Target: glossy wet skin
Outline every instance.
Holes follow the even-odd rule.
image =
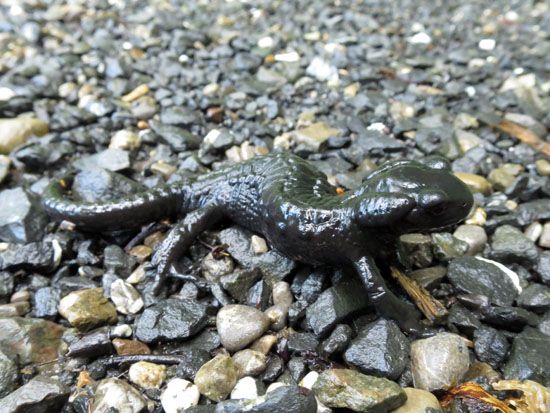
[[[395,220],[393,227],[400,232],[414,232],[431,231],[447,227],[456,224],[465,218],[471,210],[473,205],[473,196],[468,187],[451,172],[450,167],[445,161],[437,158],[432,158],[423,163],[412,161],[407,162],[399,161],[386,165],[387,170],[374,173],[368,177],[364,183],[366,192],[386,192],[402,194],[411,198],[411,210],[404,216]]]
[[[341,264],[353,266],[365,287],[365,297],[378,311],[380,315],[396,320],[405,331],[419,331],[419,313],[411,306],[400,300],[387,288],[374,260],[378,256],[386,256],[393,251],[393,244],[399,234],[414,231],[429,231],[458,223],[468,215],[473,203],[472,195],[465,185],[451,173],[447,163],[439,158],[427,159],[421,162],[404,160],[388,163],[369,175],[360,188],[340,196],[327,181],[326,176],[306,161],[294,155],[283,153],[258,157],[200,177],[193,181],[158,188],[115,201],[98,205],[73,202],[64,196],[65,186],[59,181],[49,184],[43,195],[43,206],[52,219],[73,221],[79,228],[98,232],[135,227],[147,222],[169,217],[180,219],[157,249],[150,263],[157,268],[153,289],[155,294],[162,292],[166,275],[171,272],[171,267],[201,233],[223,220],[230,220],[266,237],[271,247],[292,258],[312,265]]]

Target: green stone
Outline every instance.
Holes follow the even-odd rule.
[[[319,400],[328,407],[335,408],[346,408],[357,412],[368,413],[383,413],[388,412],[401,406],[406,402],[407,398],[406,394],[399,385],[387,379],[370,376],[365,375],[356,371],[348,369],[329,369],[320,374],[312,389]]]

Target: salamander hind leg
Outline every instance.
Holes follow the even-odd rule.
[[[401,329],[409,334],[417,336],[422,335],[424,329],[420,321],[421,316],[419,311],[413,306],[400,299],[391,292],[386,285],[373,259],[367,255],[354,262],[354,266],[359,275],[368,295],[369,302],[374,305],[378,313],[383,317],[390,318],[397,322]]]
[[[154,295],[158,295],[161,291],[166,277],[170,270],[171,265],[178,260],[190,246],[196,237],[220,221],[223,215],[221,208],[215,205],[211,205],[193,211],[186,215],[184,219],[173,227],[165,238],[157,248],[152,258],[150,266],[156,268],[155,280],[153,284],[152,291]]]

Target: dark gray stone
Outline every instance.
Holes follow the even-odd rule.
[[[550,288],[544,285],[534,283],[525,288],[519,296],[517,300],[518,305],[528,310],[533,311],[538,313],[542,313],[550,309]]]
[[[492,367],[497,368],[506,356],[510,346],[504,334],[493,328],[483,325],[474,332],[474,348],[477,356],[480,361],[489,363]]]
[[[186,130],[173,125],[164,124],[158,121],[152,120],[149,123],[152,130],[167,144],[175,151],[182,151],[196,149],[198,148],[201,142],[200,138],[191,133]]]
[[[529,267],[536,266],[538,259],[538,251],[533,241],[528,238],[518,229],[509,225],[504,225],[496,229],[491,242],[491,257],[496,260],[503,263],[520,263]]]
[[[528,327],[521,333],[514,340],[509,358],[503,370],[505,379],[532,380],[537,381],[546,386],[550,385],[550,357],[548,357],[548,350],[550,347],[550,337],[533,328]]]
[[[13,271],[21,269],[40,272],[45,271],[52,270],[54,265],[54,250],[50,242],[33,242],[24,245],[18,244],[10,244],[5,251],[0,252],[0,270],[8,270]]]
[[[234,259],[240,263],[244,268],[259,268],[266,280],[270,283],[283,280],[295,267],[295,262],[284,256],[274,250],[270,250],[264,254],[255,255],[250,246],[251,233],[240,228],[236,227],[231,227],[220,232],[219,237],[221,242],[228,245],[228,251]]]
[[[190,348],[182,352],[177,354],[182,357],[183,361],[178,364],[176,371],[176,376],[187,380],[194,381],[195,376],[200,367],[211,359],[210,354],[206,350],[199,348]]]
[[[158,303],[151,307],[146,308],[135,324],[135,334],[138,339],[147,343],[156,342],[160,340],[182,340],[194,335],[205,327],[207,318],[205,307],[195,301],[187,299],[167,299]]]
[[[327,334],[338,324],[344,321],[349,317],[367,308],[368,304],[363,286],[358,281],[352,280],[347,280],[324,291],[315,302],[308,307],[306,311],[306,322],[317,336],[323,336]]]
[[[36,196],[26,191],[22,188],[7,189],[0,192],[0,223],[0,241],[20,243],[26,243],[38,240],[42,238],[47,220],[46,216],[40,206],[39,201]]]
[[[75,176],[72,188],[72,192],[75,198],[84,202],[93,202],[108,201],[118,199],[122,196],[135,193],[143,189],[142,185],[122,175],[105,169],[97,168],[83,170]]]
[[[33,297],[33,306],[34,312],[36,317],[40,318],[53,319],[57,316],[58,311],[57,310],[61,296],[61,289],[54,287],[44,287],[38,289],[35,293]]]
[[[339,324],[333,330],[328,338],[322,342],[321,347],[322,352],[328,355],[337,354],[343,352],[348,346],[350,342],[352,337],[353,331],[348,325],[344,324]]]
[[[73,164],[78,170],[87,170],[100,168],[115,172],[130,168],[129,152],[118,149],[106,149],[104,151],[77,159]]]
[[[344,358],[346,362],[356,367],[361,371],[366,374],[385,377],[394,380],[398,378],[408,364],[410,345],[408,340],[394,322],[386,319],[380,319],[367,325],[352,342],[344,354]]]
[[[62,407],[68,398],[69,392],[58,380],[44,376],[37,376],[26,384],[2,399],[0,399],[0,412],[13,413],[33,413],[54,412],[61,411]]]
[[[518,292],[510,277],[494,264],[471,257],[462,257],[454,259],[450,262],[447,275],[451,283],[459,293],[486,295],[492,303],[503,306],[510,305],[514,302]]]

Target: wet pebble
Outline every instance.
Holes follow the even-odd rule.
[[[198,404],[200,397],[200,393],[197,386],[186,380],[178,378],[174,378],[167,383],[166,388],[161,394],[160,399],[163,408],[166,413],[179,413],[190,407]]]
[[[483,251],[488,239],[485,230],[481,226],[473,225],[461,225],[454,231],[453,236],[458,239],[467,243],[468,245],[467,255],[474,255]]]
[[[536,265],[538,258],[538,252],[536,247],[533,242],[528,238],[518,229],[509,225],[504,225],[497,228],[492,238],[491,247],[491,257],[496,260],[503,263],[522,263],[529,266]]]
[[[313,387],[314,394],[325,406],[333,408],[346,408],[358,412],[373,412],[378,411],[383,412],[398,408],[406,402],[407,397],[404,391],[395,383],[386,379],[365,375],[354,370],[342,369],[329,369],[320,374]]]
[[[27,383],[0,400],[0,411],[8,413],[20,413],[45,411],[60,411],[67,400],[69,396],[69,390],[56,379],[40,375],[35,377]]]
[[[222,344],[228,351],[233,352],[241,349],[245,347],[261,336],[269,327],[270,321],[267,315],[253,307],[242,305],[229,305],[222,308],[217,314],[216,323],[217,328]]]
[[[116,307],[117,311],[123,314],[135,314],[143,308],[144,303],[139,292],[130,284],[121,279],[117,279],[111,284],[110,293],[110,297]]]
[[[346,362],[356,367],[363,373],[378,376],[385,377],[394,380],[399,377],[407,365],[410,348],[409,342],[396,324],[392,321],[384,319],[380,319],[375,322],[371,323],[364,327],[352,341],[350,345],[343,355]]]
[[[43,235],[44,227],[47,221],[45,214],[39,204],[38,198],[34,195],[20,187],[10,189],[6,189],[0,192],[0,205],[2,205],[0,212],[0,240],[7,242],[24,243],[28,243],[32,241],[38,241]]]
[[[114,410],[117,411],[132,413],[138,413],[147,409],[148,404],[146,399],[142,396],[138,390],[125,381],[117,378],[107,378],[99,382],[96,389],[93,402],[94,404],[94,412],[106,413]]]
[[[172,299],[165,300],[145,309],[135,324],[135,334],[137,339],[146,343],[156,342],[160,340],[181,340],[187,338],[196,334],[203,329],[206,324],[206,310],[204,306],[190,299]]]
[[[59,305],[58,310],[61,315],[68,320],[71,325],[82,331],[87,331],[99,326],[116,322],[117,318],[116,309],[114,305],[104,296],[101,288],[88,289],[80,290],[70,293],[61,299]]]
[[[133,383],[144,389],[157,389],[161,387],[166,377],[166,366],[144,361],[140,361],[131,365],[128,372],[129,380]]]
[[[256,376],[262,373],[266,369],[267,363],[266,365],[267,360],[265,354],[259,351],[254,350],[250,349],[246,349],[236,352],[232,357],[234,362],[239,372],[239,377],[250,376]]]
[[[16,384],[19,376],[18,367],[14,360],[13,360],[0,350],[0,399],[6,396],[13,390],[16,388]]]
[[[415,388],[431,391],[449,388],[457,383],[459,383],[469,368],[470,362],[469,353],[464,339],[456,334],[448,333],[440,333],[430,338],[413,341],[411,345],[411,367]]]
[[[225,354],[219,354],[215,357],[206,363],[200,368],[195,377],[195,384],[198,388],[201,394],[213,401],[220,401],[225,399],[233,389],[237,382],[238,376],[238,371],[237,367],[230,356]]]

